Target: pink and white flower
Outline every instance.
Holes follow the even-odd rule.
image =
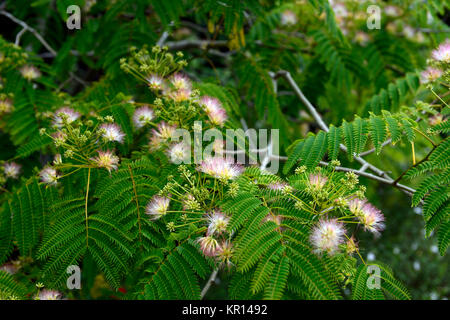
[[[221,108],[217,108],[212,111],[207,113],[207,115],[209,119],[212,124],[221,127],[223,127],[228,117],[226,112],[225,109]]]
[[[58,127],[61,127],[63,124],[63,119],[64,117],[67,122],[67,123],[71,123],[75,121],[80,117],[80,113],[68,107],[63,107],[54,112],[54,117],[53,124]]]
[[[135,127],[139,129],[146,125],[154,118],[154,111],[147,106],[143,106],[135,110],[133,117],[133,121],[135,125]]]
[[[360,214],[362,211],[362,209],[366,202],[365,200],[362,200],[358,198],[357,198],[350,200],[347,202],[350,212],[356,216]]]
[[[432,126],[442,123],[443,119],[444,119],[442,114],[438,113],[439,114],[434,115],[428,119],[430,125],[434,125]]]
[[[182,74],[179,73],[175,73],[170,79],[171,84],[178,90],[182,89],[186,89],[190,90],[192,87],[192,85],[190,79],[186,76]]]
[[[366,46],[367,44],[370,40],[370,38],[368,34],[362,31],[357,31],[355,35],[355,41],[361,45],[362,46]]]
[[[328,180],[328,178],[327,177],[322,175],[319,173],[317,174],[310,174],[309,177],[309,181],[308,181],[310,185],[311,186],[316,189],[320,189],[324,187]]]
[[[205,96],[200,99],[199,103],[203,108],[209,119],[213,125],[222,126],[224,126],[223,125],[227,119],[227,115],[226,111],[222,106],[221,102],[217,99],[212,97],[206,96]]]
[[[55,290],[53,290],[43,289],[43,290],[39,292],[39,294],[37,298],[37,300],[61,300],[63,296],[62,297],[62,293]]]
[[[344,239],[345,231],[343,223],[339,223],[337,219],[325,220],[327,219],[321,219],[314,227],[310,239],[316,253],[321,253],[326,252],[331,255],[337,252],[341,243],[343,243]]]
[[[6,177],[8,178],[17,179],[19,176],[21,168],[21,165],[14,162],[9,162],[11,163],[5,163],[4,166],[4,172]]]
[[[231,160],[216,156],[217,157],[209,157],[203,160],[197,168],[198,171],[205,173],[214,177],[218,179],[229,180],[235,179],[237,177],[242,173],[243,169],[241,165],[235,163]]]
[[[146,214],[150,216],[152,220],[154,220],[158,219],[166,214],[170,203],[170,199],[166,197],[158,196],[154,196],[150,202],[148,204],[146,208]]]
[[[341,3],[337,3],[332,6],[332,7],[336,17],[338,21],[342,21],[341,20],[349,15],[349,13],[345,5]]]
[[[442,71],[438,69],[431,67],[429,67],[421,73],[421,79],[422,83],[426,83],[435,81],[436,80],[442,76]]]
[[[202,98],[201,96],[199,103],[203,108],[203,110],[207,113],[212,112],[212,111],[222,107],[222,105],[220,101],[216,98],[208,96],[203,96]]]
[[[6,113],[10,113],[12,111],[13,107],[12,101],[9,99],[8,98],[0,100],[0,114]]]
[[[41,73],[39,69],[34,66],[29,65],[25,65],[19,70],[23,77],[28,80],[33,80],[41,76]]]
[[[271,190],[278,191],[283,191],[286,187],[290,186],[285,182],[275,182],[267,185],[267,188]]]
[[[116,141],[120,143],[122,143],[125,136],[125,135],[122,131],[119,125],[114,123],[105,123],[100,126],[100,128],[101,134],[104,139],[109,142]]]
[[[158,124],[156,129],[152,129],[152,132],[153,136],[157,137],[160,139],[164,142],[172,138],[175,132],[176,128],[176,126],[167,124],[167,123],[163,121],[159,123]]]
[[[293,11],[289,10],[285,10],[281,15],[281,25],[287,26],[296,24],[298,20],[296,15]]]
[[[206,237],[202,237],[197,240],[200,245],[200,248],[204,255],[209,257],[213,257],[217,255],[217,254],[220,249],[220,247],[216,239],[211,236],[204,236]]]
[[[216,255],[218,261],[223,265],[230,267],[233,265],[231,261],[231,259],[233,256],[233,251],[234,253],[233,247],[231,242],[227,240],[223,240],[217,248],[215,255]]]
[[[214,211],[208,215],[208,235],[218,234],[219,235],[226,231],[228,224],[230,219],[223,213],[219,211]]]
[[[66,141],[67,137],[67,135],[63,132],[61,131],[57,131],[51,135],[53,139],[56,146],[60,146],[61,145]]]
[[[97,167],[101,168],[105,168],[110,172],[112,171],[110,170],[115,170],[118,168],[119,158],[111,150],[101,151],[103,150],[98,150],[98,156],[91,159],[95,162],[95,163]]]
[[[399,17],[397,16],[401,15],[402,11],[399,7],[391,5],[387,5],[384,9],[384,11],[387,16],[394,17]]]
[[[384,221],[384,216],[381,211],[365,200],[354,199],[349,201],[348,205],[350,210],[358,219],[363,226],[365,230],[369,231],[377,235],[385,228]]]
[[[191,150],[190,146],[186,143],[182,142],[180,142],[171,146],[168,150],[168,155],[172,163],[177,164],[186,163],[190,163],[191,157]]]
[[[402,31],[402,33],[407,39],[414,40],[416,35],[416,32],[414,28],[408,25],[405,25]]]
[[[169,97],[173,99],[174,101],[179,102],[186,101],[190,99],[192,94],[192,90],[188,88],[182,88],[175,91],[172,91],[169,95]]]
[[[6,263],[1,266],[0,267],[0,271],[3,271],[12,275],[16,273],[18,271],[19,267],[18,265],[10,262]]]
[[[59,178],[60,177],[57,172],[54,168],[48,166],[41,170],[39,174],[42,182],[49,185],[56,185]]]
[[[432,58],[436,60],[437,61],[448,63],[450,63],[450,42],[448,39],[447,41],[443,43],[436,49],[432,52]]]
[[[146,78],[146,80],[148,85],[151,89],[155,90],[159,90],[163,89],[164,83],[164,82],[163,78],[157,75],[153,74]]]
[[[54,158],[53,164],[55,165],[59,165],[62,164],[62,158],[61,153],[60,155],[59,153],[55,155]]]

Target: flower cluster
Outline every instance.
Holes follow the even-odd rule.
[[[8,96],[4,94],[0,94],[0,115],[11,113],[13,110],[13,104],[12,99]]]
[[[58,151],[52,164],[48,164],[40,171],[39,175],[42,182],[50,186],[56,186],[60,178],[71,174],[83,168],[102,168],[110,172],[117,169],[119,164],[119,158],[110,146],[115,143],[124,143],[125,134],[117,123],[114,123],[114,119],[111,115],[103,117],[92,113],[86,119],[82,119],[81,113],[68,106],[65,106],[58,109],[53,113],[48,115],[51,121],[51,132],[44,128],[40,130],[41,135],[45,135],[52,139],[54,144]]]
[[[384,228],[384,215],[364,198],[365,187],[358,185],[358,177],[352,172],[341,173],[334,170],[340,164],[335,161],[332,165],[324,169],[318,168],[309,174],[306,168],[299,167],[296,172],[297,185],[307,192],[300,199],[295,189],[287,195],[294,201],[296,210],[305,211],[319,218],[312,228],[310,240],[316,254],[326,253],[332,255],[342,251],[351,254],[358,251],[357,244],[354,234],[357,230],[354,226],[361,225],[365,231],[371,232],[377,237]],[[347,236],[347,230],[353,233]]]
[[[191,153],[189,149],[193,144],[186,141],[182,145],[174,136],[177,129],[191,130],[194,126],[194,121],[204,120],[207,124],[204,129],[223,128],[228,118],[226,109],[220,100],[214,97],[206,96],[201,96],[199,90],[194,89],[194,85],[187,75],[180,71],[185,64],[182,52],[177,52],[174,56],[165,49],[155,46],[150,52],[145,48],[139,51],[133,50],[130,58],[121,61],[122,69],[145,83],[156,97],[152,105],[142,103],[132,102],[137,106],[132,119],[137,130],[147,125],[151,127],[149,146],[150,151],[161,150],[165,151],[173,162],[177,164],[183,159],[190,157]],[[217,140],[214,146],[215,155],[221,153],[223,148]]]
[[[223,157],[209,157],[204,159],[201,163],[197,168],[198,171],[205,173],[215,178],[222,180],[232,180],[239,176],[243,172],[243,167],[238,164],[233,162],[233,161]]]

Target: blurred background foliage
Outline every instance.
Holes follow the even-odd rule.
[[[53,108],[70,95],[75,102],[82,99],[99,106],[112,100],[120,93],[133,97],[146,97],[145,88],[137,88],[120,69],[120,59],[126,55],[131,47],[151,46],[157,43],[168,46],[170,50],[183,50],[189,63],[187,73],[194,80],[208,80],[225,87],[238,106],[234,117],[251,128],[272,127],[281,129],[282,155],[293,141],[319,129],[288,85],[281,79],[274,88],[269,72],[288,70],[307,97],[319,109],[328,124],[340,125],[343,119],[350,121],[357,115],[362,117],[377,111],[371,103],[371,97],[386,90],[396,80],[424,70],[431,50],[449,37],[450,6],[448,0],[350,1],[210,0],[8,0],[0,2],[0,28],[2,38],[11,43],[17,42],[30,55],[26,59],[39,67],[43,74],[39,82],[40,93],[30,93],[30,83],[23,82],[4,84],[17,96],[22,95],[24,105],[31,104],[36,115]],[[387,227],[379,239],[364,234],[361,247],[372,248],[364,253],[369,261],[375,258],[387,262],[410,290],[414,299],[447,299],[450,295],[449,256],[439,256],[435,237],[426,238],[420,208],[411,208],[409,197],[395,189],[361,177],[368,187],[367,198],[382,210],[386,217]],[[384,148],[381,155],[370,154],[366,159],[396,177],[411,165],[410,146],[400,145]],[[0,159],[5,160],[17,155],[17,148],[37,135],[38,125],[33,123],[32,127],[12,135],[0,131],[1,146]],[[422,86],[414,92],[405,92],[398,105],[382,106],[389,111],[399,110],[402,105],[413,106],[416,99],[429,99],[430,93]],[[81,7],[81,30],[70,30],[66,27],[67,7],[75,4]],[[381,29],[367,30],[368,6],[372,4],[379,6],[381,14]],[[25,22],[46,40],[51,50],[43,45],[32,32],[21,33],[23,27],[5,13]],[[96,278],[94,289],[85,295],[103,297],[104,280]],[[423,158],[429,150],[426,140],[419,140],[416,145],[417,159]],[[208,298],[224,298],[225,292],[211,289]],[[45,163],[43,157],[33,153],[30,159],[36,163]],[[343,166],[355,166],[343,157]],[[25,166],[25,174],[33,169]],[[220,281],[228,281],[225,274]],[[420,181],[411,181],[412,187]]]

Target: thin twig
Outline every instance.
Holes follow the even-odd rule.
[[[294,80],[289,72],[284,70],[281,70],[273,74],[273,78],[283,77],[286,79],[296,94],[299,98],[305,105],[310,113],[323,131],[328,132],[330,127],[326,124],[323,120],[321,116],[316,109],[311,103],[305,96]],[[363,159],[361,156],[356,155],[352,155],[354,159],[363,165],[367,165],[367,167],[379,176],[389,179],[393,180],[387,173]],[[348,152],[347,147],[340,143],[340,149],[344,151],[344,152]]]
[[[372,149],[365,151],[361,153],[360,154],[361,157],[363,157],[372,153],[376,151],[376,148],[372,148]],[[384,142],[382,143],[381,147],[383,147],[390,144],[392,141],[392,139],[390,138],[388,139]]]
[[[38,32],[33,28],[23,21],[17,18],[10,13],[4,10],[0,10],[0,15],[4,15],[17,24],[18,24],[28,31],[32,33],[41,43],[53,56],[57,56],[57,51],[54,50]]]
[[[27,30],[26,28],[22,28],[22,30],[21,31],[17,33],[15,41],[15,45],[18,46],[20,45],[20,40],[22,36]]]
[[[386,172],[380,169],[367,161],[360,156],[362,155],[352,155],[355,160],[359,162],[365,170],[357,170],[348,168],[338,167],[342,169],[341,171],[346,171],[350,170],[360,175],[365,176],[384,183],[389,184],[400,189],[401,190],[410,195],[416,191],[409,187],[403,185],[399,185],[397,179],[395,180],[389,176]],[[316,109],[311,103],[305,96],[294,80],[289,72],[284,70],[281,70],[275,73],[270,73],[271,77],[275,79],[279,77],[285,78],[294,91],[297,96],[304,104],[314,119],[322,130],[329,133],[329,128],[327,124],[323,121],[322,116],[318,113]],[[340,149],[348,153],[348,150],[346,146],[340,143]],[[367,168],[373,171],[376,175],[364,172]]]

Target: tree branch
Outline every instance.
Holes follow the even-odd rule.
[[[361,155],[352,155],[355,160],[359,162],[365,170],[357,170],[348,168],[338,167],[344,171],[343,169],[347,170],[351,170],[360,175],[362,175],[387,184],[397,187],[401,190],[410,195],[416,190],[403,185],[400,185],[384,171],[373,165],[367,161],[362,158]],[[296,83],[289,72],[284,70],[281,70],[275,73],[269,73],[272,78],[275,79],[281,77],[285,78],[294,91],[297,96],[304,104],[314,119],[322,130],[329,133],[329,128],[320,115],[312,104],[306,97]],[[347,153],[349,152],[346,146],[340,143],[340,149]],[[373,171],[376,175],[364,172],[367,168]],[[370,149],[366,154],[371,153]]]
[[[201,292],[200,300],[201,298],[202,300],[210,288],[213,282],[215,282],[218,273],[218,269],[216,269],[211,273],[210,277]]]
[[[19,24],[24,29],[27,31],[31,32],[41,43],[52,55],[52,56],[56,56],[58,52],[54,50],[38,32],[23,21],[17,18],[8,12],[4,10],[0,10],[0,15],[6,16],[7,17],[11,20],[17,24]],[[23,29],[20,33],[18,34],[23,33]],[[16,41],[17,43],[17,39],[16,37]]]

